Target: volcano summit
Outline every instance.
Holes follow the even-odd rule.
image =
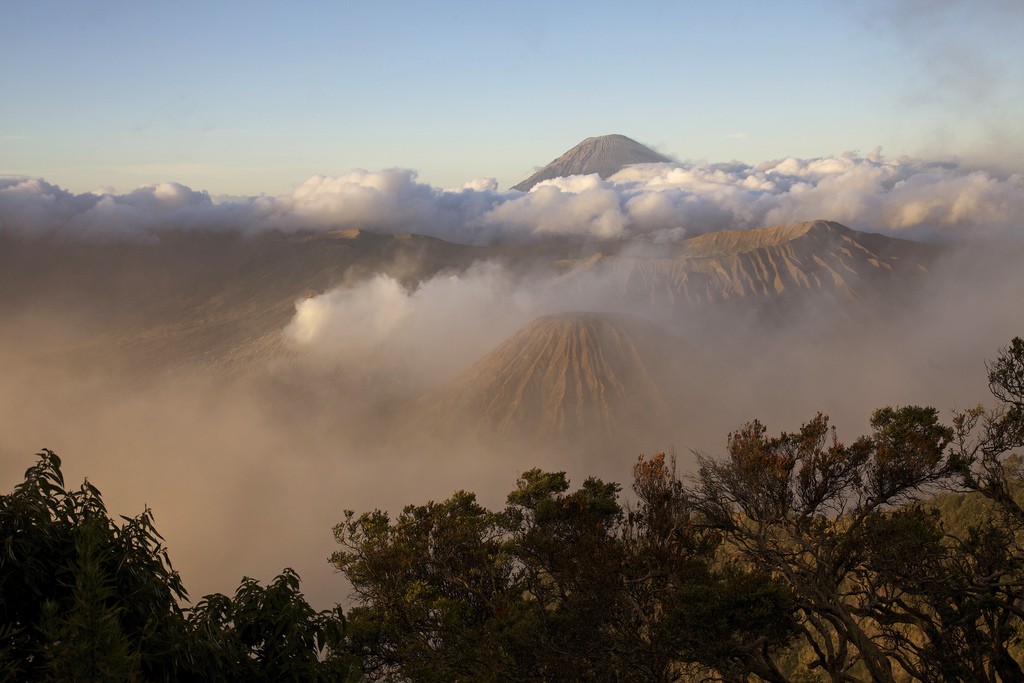
[[[575,175],[584,175],[597,173],[601,178],[607,178],[630,164],[671,162],[672,160],[623,135],[614,134],[587,138],[511,189],[527,192],[535,185],[544,180]]]

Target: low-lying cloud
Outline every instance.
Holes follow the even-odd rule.
[[[666,163],[634,165],[605,180],[595,175],[560,178],[540,183],[529,192],[499,191],[492,180],[473,181],[460,189],[439,189],[419,181],[413,170],[354,171],[339,177],[312,176],[289,195],[270,197],[217,198],[176,183],[164,183],[123,193],[105,192],[75,194],[38,178],[0,178],[0,229],[81,237],[145,237],[158,229],[265,230],[327,230],[357,228],[383,232],[415,232],[465,244],[553,237],[584,239],[640,238],[663,241],[720,229],[747,228],[818,219],[836,220],[856,229],[937,241],[999,238],[1020,235],[1019,217],[1024,214],[1024,176],[1003,177],[956,162],[848,154],[814,159],[789,158],[752,165],[740,163]]]
[[[546,312],[539,288],[523,283],[495,263],[480,263],[461,273],[436,274],[410,290],[389,274],[381,273],[349,287],[343,287],[297,302],[295,315],[284,331],[286,340],[307,360],[343,371],[365,373],[355,380],[373,379],[372,385],[385,392],[390,387],[400,387],[405,392],[425,388],[464,369],[467,363],[480,356],[539,313]]]

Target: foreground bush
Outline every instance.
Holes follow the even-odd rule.
[[[193,609],[184,608],[188,595],[172,566],[150,511],[117,522],[108,515],[99,490],[87,481],[74,491],[65,488],[59,456],[45,449],[13,492],[0,498],[0,680],[113,681],[313,681],[344,680],[353,663],[341,655],[341,611],[316,612],[303,600],[297,575],[288,569],[267,588],[245,578],[233,598],[218,594],[204,597]]]

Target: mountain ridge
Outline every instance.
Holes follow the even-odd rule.
[[[367,230],[246,236],[183,231],[160,233],[153,242],[53,242],[0,233],[0,314],[14,327],[45,310],[77,327],[73,334],[49,335],[31,351],[66,348],[116,356],[130,363],[172,363],[199,358],[214,364],[227,357],[239,359],[264,354],[279,346],[273,339],[294,315],[296,301],[355,283],[380,272],[390,273],[411,289],[442,271],[462,272],[475,262],[495,261],[513,273],[541,272],[553,297],[565,290],[568,301],[606,301],[613,309],[682,320],[698,309],[755,307],[770,317],[798,300],[820,299],[822,309],[844,307],[896,309],[905,285],[919,282],[942,247],[857,231],[830,220],[710,233],[664,244],[632,240],[575,245],[558,241],[473,247],[429,237],[379,234]],[[595,283],[604,289],[596,296]]]
[[[696,308],[761,308],[759,315],[774,317],[812,302],[820,313],[830,308],[839,314],[894,308],[904,285],[919,282],[940,250],[929,245],[854,230],[835,222],[821,220],[756,229],[712,232],[665,245],[649,245],[640,250],[629,248],[602,250],[565,262],[559,285],[580,290],[596,280],[613,286],[607,298],[620,301],[632,309],[690,311]]]

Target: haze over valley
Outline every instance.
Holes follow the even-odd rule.
[[[74,193],[37,178],[0,179],[0,353],[5,377],[0,394],[0,477],[16,482],[32,453],[44,446],[63,454],[69,481],[87,476],[101,486],[111,509],[128,513],[149,505],[193,596],[227,588],[244,575],[268,578],[293,565],[314,605],[342,601],[344,588],[325,560],[333,546],[330,530],[346,509],[392,508],[468,489],[497,506],[519,472],[535,467],[625,482],[636,456],[674,449],[684,470],[693,467],[693,451],[719,452],[729,431],[756,417],[772,428],[791,429],[823,410],[846,436],[864,431],[870,411],[883,404],[927,404],[945,410],[986,400],[984,362],[1021,330],[1023,180],[943,162],[851,155],[747,165],[677,162],[624,136],[588,138],[510,191],[482,181],[454,191],[431,187],[406,170],[356,171],[338,178],[314,177],[283,197],[220,198],[171,182],[127,192]]]

